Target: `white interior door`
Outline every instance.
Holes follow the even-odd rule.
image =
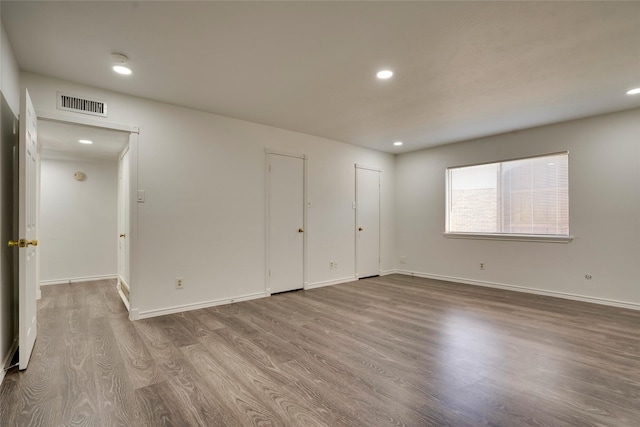
[[[269,210],[269,251],[268,255],[269,267],[269,291],[274,293],[304,288],[304,280],[304,162],[303,158],[274,154],[268,154]]]
[[[18,243],[19,321],[19,369],[26,369],[34,346],[37,334],[37,283],[36,279],[38,266],[37,251],[36,207],[37,165],[37,117],[27,90],[22,93],[20,121],[19,154],[19,170],[18,179],[19,183],[18,200],[18,226],[19,238]]]
[[[380,245],[380,171],[363,168],[356,166],[356,277],[361,278],[379,275]]]
[[[129,241],[130,236],[129,217],[130,200],[129,181],[129,148],[126,147],[119,159],[118,203],[118,273],[121,286],[125,287],[128,294],[130,284],[129,273],[129,252],[130,248]]]

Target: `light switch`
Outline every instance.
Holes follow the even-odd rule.
[[[144,203],[145,201],[145,191],[143,190],[138,190],[137,195],[137,201],[140,203]]]

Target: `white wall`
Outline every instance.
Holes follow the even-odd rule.
[[[13,50],[6,33],[3,25],[0,25],[0,86],[5,97],[8,103],[15,115],[19,114],[20,93],[19,76],[19,68]]]
[[[117,163],[96,163],[81,161],[52,160],[42,158],[41,163],[41,211],[39,223],[41,284],[61,283],[68,280],[80,281],[106,277],[115,277],[117,273],[117,202],[118,168]],[[84,172],[87,177],[85,181],[78,181],[73,177],[76,171]]]
[[[419,151],[398,156],[396,160],[396,183],[397,257],[406,256],[407,264],[396,263],[397,268],[404,271],[482,284],[524,287],[537,292],[560,293],[627,303],[640,307],[640,109],[542,127]],[[556,152],[570,151],[570,232],[575,239],[569,244],[551,243],[449,239],[442,237],[445,225],[445,167],[470,164]],[[479,270],[479,262],[486,263],[486,271]],[[592,281],[584,278],[587,273],[592,275]]]
[[[348,279],[354,277],[354,226],[355,162],[383,169],[381,270],[392,270],[394,254],[394,156],[334,141],[105,91],[25,72],[21,77],[23,86],[29,88],[36,110],[55,111],[55,95],[57,90],[103,99],[108,102],[109,116],[106,121],[131,125],[140,127],[138,158],[138,188],[146,191],[146,202],[138,205],[138,259],[134,265],[132,309],[144,316],[158,314],[161,310],[262,294],[265,290],[265,153],[266,148],[308,155],[308,196],[314,204],[308,211],[308,260],[307,281],[311,285]],[[184,290],[175,290],[175,277],[184,277]],[[339,269],[329,270],[329,259],[338,261]]]
[[[0,177],[2,177],[2,194],[0,198],[0,227],[2,240],[0,242],[0,366],[11,356],[14,342],[17,337],[17,326],[14,320],[15,312],[14,307],[16,298],[12,270],[13,258],[15,251],[6,247],[6,242],[12,233],[13,224],[12,215],[11,186],[10,178],[12,174],[10,167],[12,163],[12,143],[13,124],[10,125],[12,129],[4,128],[10,124],[6,123],[0,131],[0,139],[2,143],[0,150]],[[0,21],[0,90],[13,114],[17,117],[19,110],[19,71],[15,57],[4,28]],[[4,370],[0,370],[0,382],[4,375]]]

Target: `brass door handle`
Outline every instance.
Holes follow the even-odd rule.
[[[20,239],[17,241],[9,240],[7,243],[8,247],[13,247],[17,246],[21,248],[23,248],[31,245],[33,246],[37,246],[39,241],[35,240],[29,241],[25,239]]]
[[[119,237],[121,238],[126,237],[126,234],[120,234]]]
[[[359,231],[363,231],[363,227],[359,227],[358,231],[359,229]]]
[[[298,232],[301,233],[305,232],[304,231],[304,229],[303,228],[299,228]]]

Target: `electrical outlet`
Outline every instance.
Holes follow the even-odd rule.
[[[402,264],[406,264],[407,260],[406,261],[406,256],[401,256],[399,259],[399,263]]]
[[[337,261],[334,261],[334,269],[337,269],[338,268],[338,264]]]
[[[485,263],[481,262],[480,265],[480,270],[485,270]]]
[[[334,261],[330,261],[329,263],[329,267],[330,269],[334,269]]]
[[[183,289],[184,284],[183,282],[183,278],[179,277],[180,278],[176,278],[176,289]]]

